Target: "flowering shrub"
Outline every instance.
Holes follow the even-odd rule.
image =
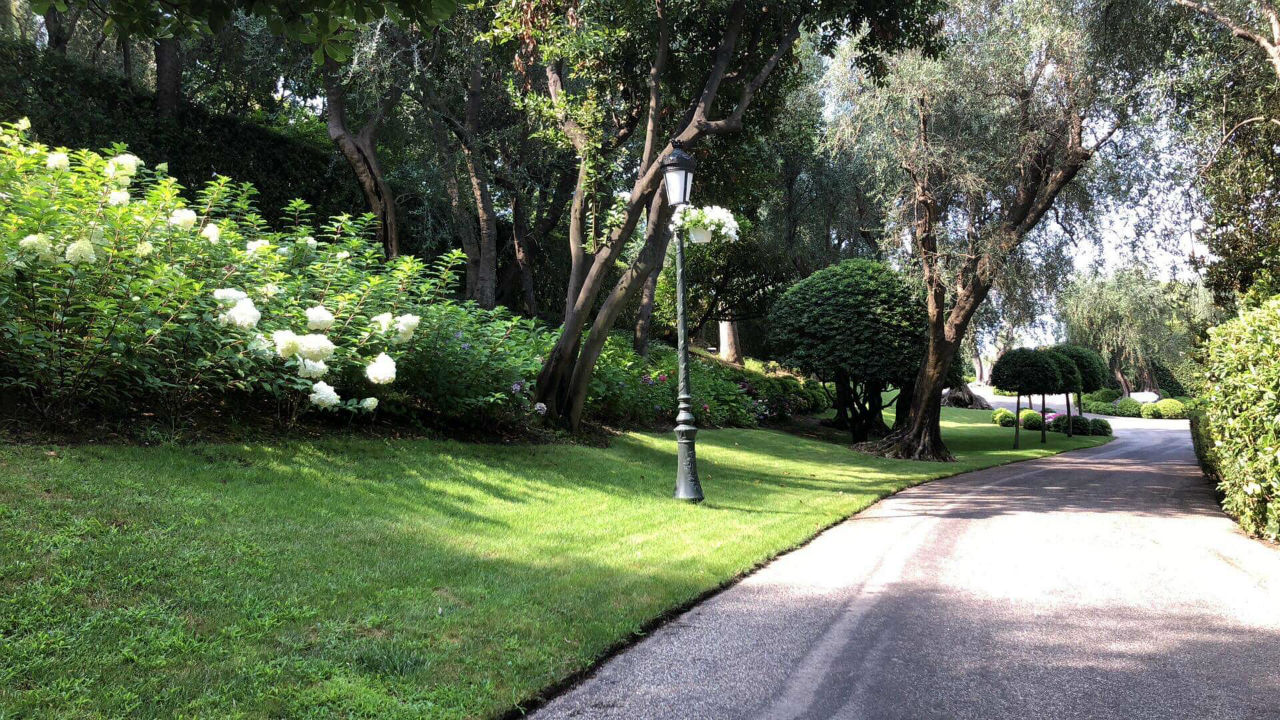
[[[524,384],[535,372],[539,345],[547,334],[503,315],[460,308],[448,300],[460,256],[447,255],[430,268],[413,256],[382,263],[380,250],[366,239],[373,219],[341,216],[316,229],[310,224],[305,203],[293,203],[288,229],[273,231],[251,207],[252,188],[221,178],[211,182],[188,205],[172,178],[119,148],[109,155],[49,149],[26,141],[21,123],[0,128],[0,313],[0,388],[48,419],[68,419],[86,414],[119,415],[145,411],[176,415],[210,408],[243,406],[241,399],[266,399],[289,416],[306,407],[357,412],[430,410],[446,415],[484,407],[492,414],[527,412]],[[436,345],[444,334],[471,333],[476,362]],[[513,353],[502,343],[514,337],[525,350]],[[440,376],[454,381],[442,388]]]

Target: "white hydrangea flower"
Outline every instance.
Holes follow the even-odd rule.
[[[341,261],[350,258],[350,252],[345,250],[341,251],[335,254],[336,259]],[[376,401],[376,398],[369,398],[372,399]]]
[[[260,288],[259,291],[261,295],[268,298],[273,297],[279,293],[281,289],[276,283],[268,283]]]
[[[223,288],[214,290],[213,295],[214,299],[220,302],[229,304],[237,302],[248,297],[248,294],[238,289],[230,288]]]
[[[314,361],[323,361],[331,357],[335,350],[335,345],[323,334],[307,334],[297,338],[298,348],[297,353],[306,359]]]
[[[133,154],[125,153],[112,158],[107,167],[114,167],[115,173],[130,176],[135,174],[139,165],[141,164],[141,160]]]
[[[246,253],[252,254],[262,249],[269,247],[269,242],[266,240],[254,240],[246,243],[245,249]]]
[[[143,240],[135,248],[134,252],[137,257],[146,257],[150,255],[154,252],[154,247],[151,242]]]
[[[48,155],[46,159],[46,167],[51,170],[58,171],[67,171],[70,167],[70,162],[69,157],[66,153],[60,152],[53,152]]]
[[[42,234],[31,234],[19,241],[19,248],[25,251],[43,256],[52,254],[52,244],[46,235]]]
[[[254,328],[261,317],[261,313],[256,307],[251,299],[246,297],[237,301],[231,309],[218,318],[224,324],[229,324],[244,329]]]
[[[307,325],[308,329],[324,331],[333,326],[335,319],[332,313],[327,310],[322,304],[306,309]]]
[[[198,219],[197,214],[192,210],[185,208],[181,208],[174,211],[168,220],[169,224],[182,230],[189,230],[193,228]]]
[[[311,402],[317,406],[323,408],[330,408],[340,403],[341,399],[332,386],[322,380],[313,384],[313,390],[309,397]]]
[[[396,365],[393,359],[385,353],[381,353],[370,363],[366,367],[365,373],[370,382],[381,385],[392,383],[396,378]]]
[[[274,342],[277,354],[282,358],[289,358],[299,353],[300,349],[299,337],[291,331],[287,330],[278,330],[272,333],[272,341]]]
[[[380,332],[384,333],[390,330],[390,329],[395,322],[391,313],[387,312],[375,316],[370,319],[373,325],[377,327]]]
[[[372,412],[378,407],[379,401],[377,397],[367,397],[360,401],[359,406],[362,410]]]
[[[221,234],[220,228],[215,223],[209,223],[204,226],[199,235],[213,244],[217,244],[220,240]]]
[[[30,129],[31,126],[29,118],[24,116],[18,120],[15,124],[16,129],[20,132],[24,132]]]
[[[96,261],[96,253],[93,245],[89,240],[82,239],[70,244],[67,248],[65,253],[65,257],[67,261],[73,264],[88,263],[92,263]]]
[[[299,373],[300,377],[312,379],[323,377],[326,373],[328,368],[325,362],[302,359],[299,369]]]
[[[394,344],[401,344],[409,342],[420,323],[420,317],[416,315],[408,314],[395,317],[397,334],[393,340]]]
[[[130,193],[126,190],[120,189],[109,192],[107,203],[110,206],[119,206],[127,204],[130,199]]]
[[[311,236],[305,236],[299,240],[299,242],[306,245],[309,249],[315,250],[318,246],[318,242]]]

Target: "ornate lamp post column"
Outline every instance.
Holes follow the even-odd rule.
[[[704,498],[697,472],[695,441],[697,430],[691,408],[688,342],[686,315],[686,291],[683,256],[684,241],[681,233],[675,232],[677,333],[678,337],[678,411],[675,430],[678,443],[678,468],[674,497],[679,500],[701,502]],[[682,142],[672,141],[673,151],[663,160],[667,198],[670,205],[678,208],[688,203],[696,161],[682,147]]]

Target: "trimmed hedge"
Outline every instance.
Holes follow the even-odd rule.
[[[1280,538],[1280,424],[1276,420],[1280,413],[1280,296],[1212,330],[1206,348],[1204,387],[1206,391],[1204,419],[1209,451],[1220,477],[1219,489],[1224,495],[1223,508],[1237,517],[1244,531],[1275,541]]]
[[[1187,407],[1180,401],[1173,398],[1165,398],[1154,403],[1160,417],[1167,419],[1183,419],[1187,417]]]
[[[1122,394],[1120,391],[1109,388],[1103,388],[1096,391],[1087,393],[1082,396],[1082,399],[1087,402],[1092,401],[1100,403],[1113,403],[1121,398]]]
[[[1142,410],[1142,404],[1136,400],[1126,397],[1115,402],[1110,413],[1112,415],[1124,417],[1140,417]]]
[[[1020,418],[1022,427],[1028,430],[1041,430],[1044,426],[1043,416],[1037,411],[1029,409],[1024,409],[1021,413]]]
[[[992,422],[1002,427],[1013,427],[1015,423],[1015,416],[1013,412],[1005,408],[998,408],[992,412]]]
[[[1070,425],[1072,434],[1077,435],[1088,435],[1092,434],[1090,421],[1086,418],[1074,415],[1070,419]],[[1066,433],[1068,425],[1068,419],[1066,415],[1059,415],[1050,422],[1048,429],[1053,432]]]
[[[1109,422],[1103,419],[1089,419],[1090,435],[1107,436],[1112,436],[1112,428]]]
[[[1142,403],[1140,409],[1140,414],[1143,419],[1158,419],[1162,418],[1160,410],[1155,403]]]

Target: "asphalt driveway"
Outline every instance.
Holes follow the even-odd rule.
[[[943,719],[1191,718],[1280,719],[1280,549],[1247,538],[1218,510],[1195,462],[1185,421],[1115,420],[1117,440],[1105,446],[935,481],[883,501],[671,622],[535,714],[537,719],[580,718]]]

